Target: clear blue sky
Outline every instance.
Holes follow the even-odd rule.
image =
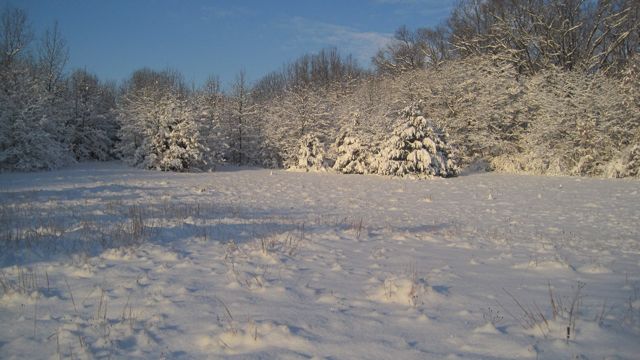
[[[25,9],[29,15],[35,34],[39,35],[57,20],[70,49],[70,62],[67,69],[85,68],[102,78],[120,81],[128,77],[134,70],[145,66],[156,69],[173,68],[182,72],[188,82],[194,82],[198,85],[210,74],[218,75],[226,87],[240,69],[245,69],[250,80],[254,80],[307,52],[314,52],[324,47],[335,46],[343,53],[352,53],[362,65],[369,65],[369,60],[379,46],[383,46],[396,29],[403,24],[413,28],[438,24],[447,18],[455,0],[348,0],[226,1],[182,0],[0,0],[2,7],[9,5]]]

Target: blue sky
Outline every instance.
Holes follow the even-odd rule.
[[[362,65],[367,65],[375,50],[385,44],[399,26],[404,24],[412,28],[434,25],[445,20],[456,0],[353,0],[281,1],[127,0],[0,0],[0,4],[23,8],[27,11],[35,33],[40,34],[57,20],[70,49],[70,62],[68,68],[85,68],[103,78],[120,81],[126,78],[136,69],[146,66],[156,69],[173,68],[182,72],[188,82],[195,82],[198,86],[208,75],[218,75],[225,86],[231,82],[237,72],[244,68],[250,80],[254,80],[307,52],[313,52],[327,46],[337,46],[341,53],[352,53]]]

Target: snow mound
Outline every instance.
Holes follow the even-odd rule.
[[[559,259],[540,259],[538,260],[531,260],[527,262],[518,264],[511,266],[515,269],[524,269],[540,271],[568,270],[573,270],[571,266],[564,261]]]
[[[588,264],[578,267],[577,270],[578,272],[588,274],[607,274],[613,272],[608,268],[600,264]]]
[[[473,331],[474,333],[485,334],[493,334],[497,335],[501,333],[500,332],[495,326],[495,325],[490,322],[487,322],[487,323],[474,329]]]
[[[416,307],[423,304],[427,300],[432,300],[440,296],[427,284],[426,279],[418,279],[414,277],[402,276],[392,276],[387,278],[381,283],[376,284],[374,288],[369,293],[369,299],[380,303],[393,304]]]
[[[271,321],[265,320],[261,321],[249,321],[241,327],[234,327],[229,329],[216,337],[206,336],[201,336],[197,341],[197,345],[205,350],[213,348],[223,350],[229,354],[241,354],[252,353],[260,350],[267,349],[279,348],[298,351],[308,351],[310,348],[308,341],[302,337],[297,335],[287,325],[281,325]]]

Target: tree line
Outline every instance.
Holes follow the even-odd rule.
[[[391,133],[398,137],[399,125],[407,123],[406,109],[419,107],[429,125],[417,122],[435,136],[418,147],[430,150],[432,141],[451,152],[438,161],[447,162],[447,155],[461,166],[481,162],[492,169],[514,172],[608,176],[640,176],[640,108],[639,87],[640,2],[636,0],[463,0],[454,8],[448,20],[439,26],[412,30],[402,25],[396,32],[393,40],[373,57],[371,68],[362,67],[351,57],[331,48],[303,56],[251,84],[243,71],[237,74],[230,88],[223,91],[219,79],[213,75],[199,87],[188,86],[179,72],[172,70],[137,69],[123,84],[104,82],[83,69],[64,73],[70,52],[56,24],[38,37],[31,32],[26,12],[9,7],[2,11],[0,30],[0,170],[29,170],[52,169],[73,161],[122,159],[135,166],[166,171],[206,170],[222,163],[292,168],[332,168],[341,172],[375,173],[389,164],[380,164],[381,154],[416,153],[407,142],[390,151]]]

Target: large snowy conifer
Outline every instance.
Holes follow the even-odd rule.
[[[379,174],[403,177],[407,176],[419,178],[437,176],[448,177],[457,175],[458,169],[452,157],[452,152],[446,141],[446,134],[435,128],[433,124],[422,115],[421,104],[418,103],[405,108],[400,112],[401,122],[394,130],[392,136],[383,143],[382,148],[376,157],[372,165],[372,170]]]
[[[337,171],[346,174],[363,174],[368,173],[368,164],[370,161],[369,149],[362,144],[360,140],[351,128],[347,127],[339,133],[334,146],[336,153],[336,158],[332,168]]]
[[[161,143],[157,145],[156,150],[162,155],[159,161],[159,168],[163,170],[180,171],[184,171],[199,165],[203,157],[203,153],[205,149],[202,144],[202,140],[194,117],[191,112],[187,101],[174,98],[165,110],[166,111],[163,121],[165,127],[165,131],[159,132],[164,136],[160,137]]]
[[[125,160],[134,165],[146,168],[168,171],[185,171],[198,166],[202,163],[205,148],[203,139],[200,135],[197,122],[200,118],[189,99],[178,76],[168,72],[159,73],[148,70],[140,70],[135,74],[129,85],[130,89],[122,98],[119,111],[119,116],[121,123],[121,141],[119,148]]]
[[[304,136],[299,142],[298,149],[297,161],[289,167],[294,168],[308,170],[316,170],[314,171],[325,169],[325,146],[318,138],[309,134]]]

